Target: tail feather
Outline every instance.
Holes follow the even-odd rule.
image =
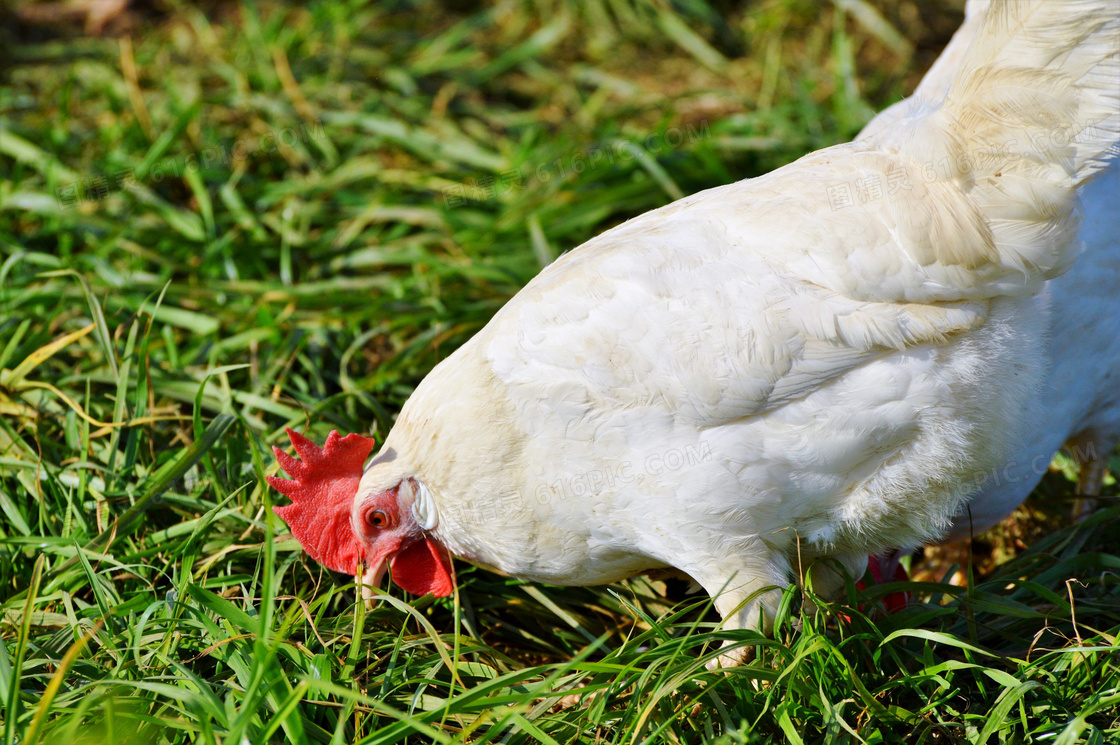
[[[1002,266],[1032,283],[1063,273],[1076,256],[1075,190],[1108,165],[1120,140],[1120,15],[1108,0],[992,0],[986,12],[981,14],[955,73],[942,100],[911,103],[908,115],[893,126],[868,133],[866,140],[895,151],[962,188],[987,222]]]
[[[963,59],[985,16],[991,0],[968,0],[965,10],[965,20],[927,72],[909,98],[899,101],[878,114],[872,121],[867,124],[857,139],[868,139],[878,135],[925,106],[942,100],[961,69]]]

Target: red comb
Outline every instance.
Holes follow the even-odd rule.
[[[310,440],[287,427],[287,433],[301,460],[296,460],[276,446],[272,449],[283,470],[293,478],[265,477],[271,486],[292,500],[292,504],[273,508],[274,512],[287,523],[292,533],[311,557],[334,571],[353,574],[361,557],[361,545],[355,538],[351,524],[351,510],[363,470],[364,463],[376,441],[356,434],[341,437],[337,431],[331,431],[322,450]]]

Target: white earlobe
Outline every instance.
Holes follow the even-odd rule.
[[[431,493],[421,481],[410,480],[414,493],[412,508],[413,515],[418,525],[425,531],[434,529],[438,524],[438,512]]]

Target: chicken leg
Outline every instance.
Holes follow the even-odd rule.
[[[760,550],[765,543],[758,541],[751,549],[698,558],[687,567],[677,565],[703,587],[713,599],[714,607],[723,619],[721,626],[722,630],[757,630],[765,634],[771,634],[783,591],[795,575],[802,579],[798,583],[804,586],[804,572],[810,575],[814,591],[819,597],[835,598],[844,586],[844,573],[859,577],[866,566],[867,555],[854,553],[829,556],[830,561],[817,560],[816,556],[805,554],[791,558],[773,547]],[[737,646],[737,640],[727,639],[722,648],[734,647],[707,664],[709,669],[737,666],[752,656],[751,646]],[[767,555],[769,561],[747,560]]]
[[[1109,459],[1117,444],[1114,440],[1092,430],[1087,430],[1080,433],[1070,441],[1069,446],[1079,469],[1079,475],[1077,489],[1078,498],[1074,501],[1071,511],[1071,520],[1076,523],[1082,521],[1095,511],[1107,470]]]

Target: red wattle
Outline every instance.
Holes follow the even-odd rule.
[[[454,588],[446,551],[440,544],[426,535],[422,540],[415,541],[403,547],[394,554],[390,560],[393,582],[408,592],[417,595],[432,594],[437,597],[445,597],[452,594]]]

